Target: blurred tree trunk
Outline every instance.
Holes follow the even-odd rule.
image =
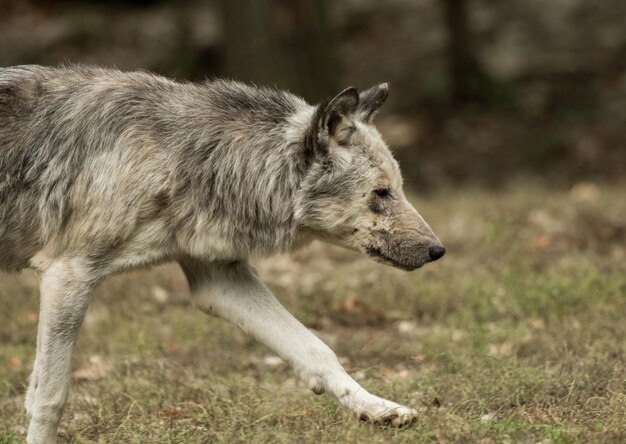
[[[468,4],[467,0],[441,0],[443,5],[446,25],[448,34],[448,47],[449,71],[453,100],[462,102],[480,99],[482,94],[481,88],[487,79],[485,72],[482,68],[475,53],[472,41],[472,35],[469,23],[467,8]]]
[[[222,74],[230,78],[288,89],[310,100],[316,101],[335,92],[337,84],[337,68],[333,40],[328,22],[327,0],[220,0],[224,28],[222,49],[223,55]]]

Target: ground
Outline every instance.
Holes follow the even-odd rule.
[[[348,416],[328,395],[314,396],[272,352],[223,321],[203,315],[188,304],[187,287],[180,270],[173,266],[135,272],[106,281],[95,294],[77,345],[74,382],[60,431],[61,442],[143,443],[234,442],[289,443],[542,442],[626,442],[626,187],[582,183],[569,190],[551,191],[540,187],[511,185],[498,193],[467,189],[414,199],[416,205],[447,246],[448,252],[442,260],[412,273],[390,269],[354,254],[317,243],[293,255],[257,263],[260,273],[282,302],[334,349],[346,367],[370,392],[419,409],[419,418],[412,426],[399,430],[363,424]],[[38,300],[35,275],[3,275],[0,291],[0,444],[23,441],[27,424],[22,399],[34,355]]]

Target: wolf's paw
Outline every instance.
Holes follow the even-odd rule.
[[[403,427],[412,423],[417,418],[417,410],[400,405],[394,402],[377,397],[373,395],[369,395],[369,399],[363,400],[357,403],[357,408],[353,410],[357,418],[362,421],[371,422],[378,424],[390,425],[394,427]]]

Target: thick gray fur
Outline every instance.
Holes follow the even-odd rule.
[[[290,362],[315,392],[329,391],[358,416],[404,424],[415,416],[415,411],[367,393],[347,375],[330,350],[280,307],[247,264],[248,259],[290,251],[318,238],[368,255],[377,261],[411,271],[444,254],[439,241],[404,196],[399,168],[371,121],[389,93],[385,83],[360,93],[352,87],[314,106],[287,92],[219,80],[199,84],[175,82],[146,72],[125,73],[116,70],[79,66],[59,67],[22,66],[0,69],[0,269],[11,271],[33,268],[41,275],[41,311],[36,360],[25,404],[31,417],[28,442],[53,442],[66,398],[73,346],[94,286],[110,274],[165,261],[179,261],[190,283],[197,306],[207,312],[221,316],[250,332]],[[280,318],[283,330],[268,324]]]
[[[141,230],[158,219],[172,238],[159,239],[163,259],[177,249],[176,235],[190,237],[202,225],[202,218],[217,222],[220,237],[234,242],[234,259],[285,250],[294,240],[294,194],[301,184],[306,168],[300,148],[293,144],[279,144],[287,117],[307,105],[295,96],[274,90],[251,88],[235,82],[215,81],[200,85],[176,83],[147,73],[128,74],[115,71],[83,67],[51,69],[34,66],[0,70],[0,244],[0,267],[7,269],[25,268],[35,253],[53,242],[54,254],[68,248],[81,250],[95,260],[105,261]]]

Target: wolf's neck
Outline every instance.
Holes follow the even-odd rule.
[[[189,188],[200,211],[194,215],[196,230],[214,233],[225,249],[224,254],[231,250],[235,256],[265,256],[290,250],[297,236],[298,224],[295,218],[297,195],[307,170],[306,160],[303,155],[303,142],[312,110],[308,105],[281,122],[272,125],[250,121],[240,127],[234,122],[224,122],[212,131],[197,132],[197,136],[185,149],[184,162],[176,174],[192,183]],[[205,242],[212,242],[208,236]]]

